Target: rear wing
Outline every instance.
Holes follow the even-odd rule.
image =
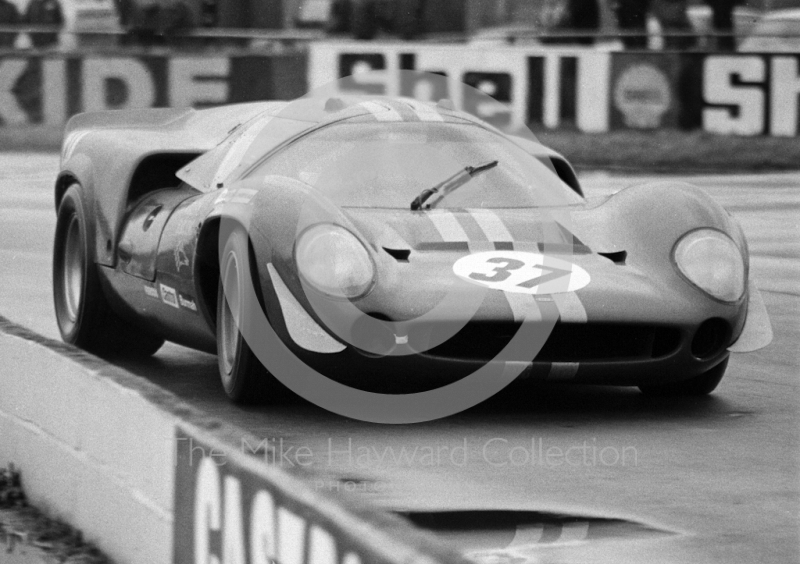
[[[112,110],[95,112],[81,113],[74,116],[68,121],[65,131],[65,136],[78,130],[90,129],[142,128],[164,127],[180,119],[196,113],[195,109],[187,108],[149,108],[147,109],[121,110]]]

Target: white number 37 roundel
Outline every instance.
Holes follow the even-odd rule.
[[[487,251],[464,256],[453,264],[453,272],[461,278],[471,283],[502,291],[531,294],[550,294],[576,291],[588,285],[591,277],[583,268],[567,261],[535,253],[515,251]]]

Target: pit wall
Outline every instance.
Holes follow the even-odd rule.
[[[614,52],[583,48],[546,48],[427,43],[331,42],[310,42],[305,50],[263,56],[252,50],[235,54],[196,53],[167,54],[112,52],[107,53],[31,54],[10,52],[0,55],[0,127],[36,125],[60,126],[74,113],[96,110],[175,106],[205,107],[210,105],[271,99],[293,99],[314,88],[362,70],[411,70],[440,72],[482,90],[508,105],[508,111],[482,115],[479,108],[476,113],[499,127],[529,125],[533,128],[573,128],[587,133],[634,129],[681,128],[719,134],[797,137],[799,129],[800,54],[669,52]],[[352,83],[349,93],[368,92],[395,95],[424,95],[426,86],[418,81],[372,80]],[[443,94],[457,100],[458,92],[448,92]]]
[[[335,478],[298,469],[293,474],[264,462],[271,454],[241,447],[261,443],[256,437],[201,414],[148,381],[125,372],[68,345],[41,337],[0,317],[0,465],[14,464],[22,473],[23,487],[31,503],[53,516],[74,526],[118,564],[141,564],[211,562],[255,564],[279,561],[283,564],[448,564],[462,561],[459,556],[440,547],[432,538],[414,529],[400,519],[331,492],[321,494],[313,484],[335,482]]]

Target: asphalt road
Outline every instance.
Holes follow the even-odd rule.
[[[667,562],[784,563],[800,561],[800,449],[798,443],[800,353],[800,175],[796,174],[716,176],[681,178],[699,184],[740,219],[750,242],[753,274],[771,317],[776,339],[763,351],[734,356],[722,385],[711,398],[688,400],[653,400],[631,389],[577,388],[534,388],[505,393],[476,408],[445,420],[410,426],[380,426],[345,419],[304,403],[247,410],[228,405],[216,379],[216,358],[168,344],[151,360],[126,366],[196,405],[273,443],[284,455],[276,464],[305,463],[358,485],[358,493],[385,507],[398,510],[499,509],[548,511],[585,516],[606,516],[644,523],[675,534],[642,536],[609,533],[603,540],[584,540],[586,529],[565,527],[561,537],[541,539],[527,555],[528,562]],[[59,338],[52,311],[50,261],[55,217],[51,186],[59,161],[55,154],[0,154],[0,314],[48,336]],[[590,174],[583,177],[587,195],[600,195],[649,178]],[[312,456],[296,458],[299,447],[306,447]],[[345,487],[339,481],[316,487]]]

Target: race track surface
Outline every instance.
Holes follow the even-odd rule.
[[[702,187],[740,219],[750,243],[753,276],[765,300],[776,336],[772,344],[759,352],[734,356],[722,385],[711,398],[688,400],[654,400],[631,389],[581,388],[530,388],[502,394],[477,408],[445,420],[410,426],[383,426],[344,419],[302,402],[276,407],[243,409],[229,404],[217,382],[216,358],[169,344],[152,359],[125,367],[176,393],[190,403],[275,444],[286,456],[275,463],[297,464],[296,449],[308,446],[311,466],[358,485],[356,493],[392,510],[518,509],[621,518],[644,523],[673,534],[638,539],[612,535],[604,540],[585,541],[587,528],[572,527],[571,533],[544,539],[529,560],[537,562],[796,562],[800,556],[800,449],[798,443],[800,307],[800,175],[794,174],[681,177]],[[0,314],[49,337],[59,338],[52,311],[50,260],[55,217],[52,186],[58,163],[57,154],[0,154],[0,273]],[[583,176],[587,196],[601,195],[653,177],[623,177],[597,173]],[[572,458],[539,456],[553,447],[576,454]],[[315,485],[324,488],[344,487],[338,482]]]

